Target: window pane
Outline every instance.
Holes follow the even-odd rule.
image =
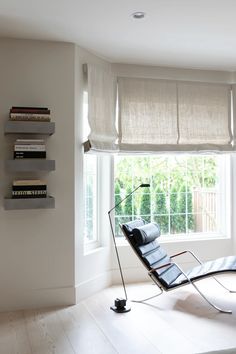
[[[92,241],[97,241],[97,224],[96,220],[97,208],[97,157],[92,155],[84,155],[84,169],[85,191],[85,232],[84,230],[85,238],[85,242]]]
[[[217,214],[225,212],[222,201],[224,197],[220,192],[220,177],[222,180],[222,172],[220,175],[220,165],[227,157],[216,155],[212,156],[206,155],[154,155],[150,156],[121,156],[115,157],[115,200],[116,204],[120,201],[142,183],[150,183],[150,188],[141,188],[117,207],[115,211],[116,234],[120,236],[119,223],[123,223],[140,217],[149,223],[150,221],[157,222],[160,226],[162,235],[173,234],[214,233],[219,233],[221,228]]]

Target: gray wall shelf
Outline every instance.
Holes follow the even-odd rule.
[[[21,198],[17,199],[9,198],[4,198],[4,208],[5,210],[34,209],[42,209],[55,208],[55,201],[54,197],[49,197],[45,198]]]
[[[55,169],[55,160],[39,159],[13,159],[11,160],[6,160],[5,163],[6,170],[12,172],[30,172],[37,171],[35,172],[42,171],[54,171]]]
[[[4,130],[5,134],[38,134],[51,135],[55,133],[55,123],[53,122],[42,122],[22,121],[7,121],[5,124],[5,128]]]
[[[24,121],[7,121],[5,124],[4,131],[5,135],[8,134],[24,134],[47,135],[51,135],[55,133],[55,122]],[[7,171],[12,172],[41,172],[45,171],[49,172],[55,170],[55,160],[39,159],[13,159],[5,161],[5,167]],[[40,209],[55,208],[55,200],[52,196],[44,198],[21,198],[17,199],[8,197],[4,199],[4,210],[36,209]]]

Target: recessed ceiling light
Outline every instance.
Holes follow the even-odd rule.
[[[138,11],[140,12],[134,12],[132,15],[133,18],[136,19],[143,19],[144,18],[146,14],[144,12]]]

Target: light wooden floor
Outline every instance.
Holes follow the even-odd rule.
[[[175,354],[185,354],[198,353],[229,348],[236,348],[236,294],[229,294],[212,279],[208,279],[198,284],[218,305],[233,309],[233,315],[221,314],[210,307],[188,286],[162,295],[152,300],[147,304],[130,303],[132,308],[131,312],[124,314],[117,314],[109,309],[115,298],[123,295],[121,287],[113,287],[105,290],[75,306],[60,308],[21,311],[0,313],[0,354],[94,354],[156,354],[160,353]],[[158,291],[157,287],[149,283],[127,286],[128,294],[130,299],[151,295]],[[220,278],[230,287],[236,289],[236,276]]]

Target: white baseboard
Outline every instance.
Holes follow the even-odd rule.
[[[47,307],[64,306],[73,305],[86,298],[93,295],[107,287],[117,284],[121,284],[121,278],[119,269],[112,269],[114,270],[107,271],[93,278],[87,280],[79,284],[75,287],[48,288],[46,289],[17,289],[17,291],[4,291],[4,289],[0,290],[1,295],[0,298],[0,311],[7,311],[27,309],[33,309]],[[144,282],[150,280],[148,273],[144,266],[138,267],[122,268],[125,283]],[[184,268],[193,266],[193,264],[185,263],[186,264],[181,264]]]
[[[11,291],[6,291],[2,290],[0,298],[0,311],[8,311],[29,309],[33,309],[47,307],[62,306],[66,306],[75,304],[75,287],[62,287],[60,288],[34,289],[17,289],[17,292]]]
[[[107,271],[93,278],[87,280],[81,283],[76,286],[76,303],[88,297],[93,295],[98,292],[111,285],[111,272]]]

